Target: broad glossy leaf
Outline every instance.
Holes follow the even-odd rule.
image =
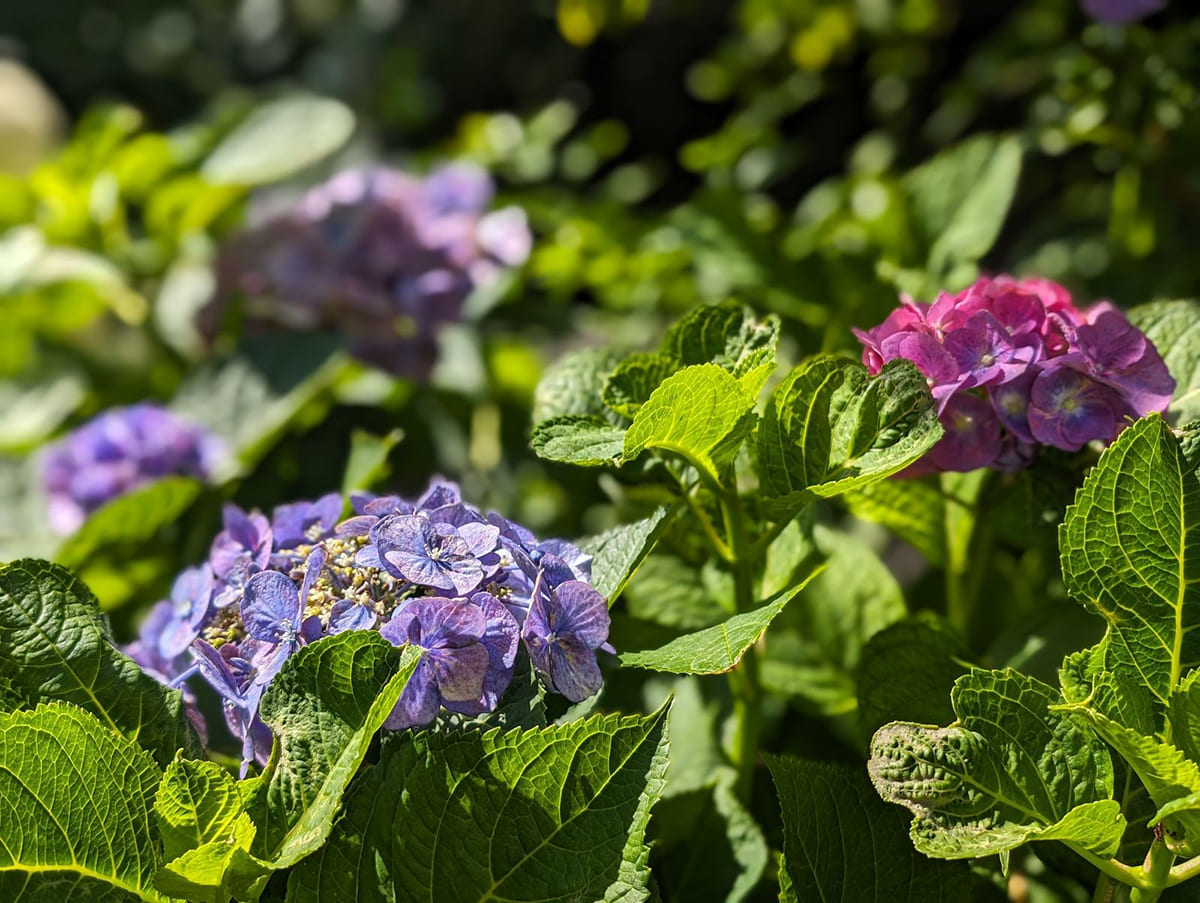
[[[776,621],[760,662],[760,680],[769,691],[801,700],[809,707],[828,715],[852,710],[857,704],[855,675],[864,645],[874,634],[908,614],[902,592],[892,574],[870,547],[852,536],[818,525],[812,532],[812,546],[825,565],[795,602]]]
[[[927,266],[931,275],[944,277],[951,273],[957,264],[977,262],[992,246],[998,236],[1015,192],[1020,172],[1022,152],[1018,139],[980,135],[941,153],[909,174],[906,182],[915,221],[930,246]]]
[[[322,639],[300,650],[287,661],[261,701],[260,716],[275,734],[276,748],[264,779],[248,808],[258,829],[253,852],[276,868],[286,868],[316,850],[327,837],[344,792],[359,767],[374,736],[396,704],[420,658],[416,649],[396,647],[374,632],[353,631]]]
[[[1184,424],[1200,417],[1200,302],[1193,300],[1167,300],[1141,305],[1128,311],[1129,320],[1144,332],[1162,356],[1176,382],[1176,389],[1168,413],[1173,422]]]
[[[754,610],[737,614],[720,624],[679,637],[656,649],[619,653],[620,665],[679,674],[714,674],[730,671],[738,664],[744,654],[762,635],[787,604],[801,592],[814,575],[810,574],[807,580],[778,594]]]
[[[1161,810],[1200,792],[1200,766],[1190,760],[1175,746],[1151,736],[1140,735],[1090,708],[1080,706],[1079,711],[1089,720],[1097,732],[1129,765],[1137,775],[1153,801]],[[1200,852],[1200,810],[1182,808],[1172,814],[1165,823],[1170,833],[1171,846]]]
[[[217,147],[204,162],[201,172],[206,179],[215,184],[258,185],[278,180],[307,167],[334,152],[347,141],[354,129],[355,119],[350,109],[339,101],[315,96],[297,95],[267,102],[252,111]]]
[[[163,767],[172,761],[178,749],[193,752],[197,743],[183,710],[182,693],[163,687],[114,646],[108,624],[87,587],[64,568],[44,561],[23,560],[0,566],[0,662],[15,691],[31,703],[62,700],[76,704],[97,716],[104,725],[149,749]]]
[[[625,430],[609,423],[600,417],[592,415],[561,415],[540,422],[533,429],[531,437],[531,447],[538,456],[547,460],[581,466],[601,466],[615,463],[621,455],[625,441]]]
[[[668,377],[681,368],[682,364],[675,358],[660,353],[635,353],[623,360],[608,376],[604,384],[602,397],[604,405],[617,414],[633,419],[657,387]]]
[[[678,454],[713,482],[720,482],[722,472],[732,461],[741,443],[753,425],[754,400],[729,372],[714,364],[703,364],[685,368],[672,375],[659,386],[641,408],[625,435],[622,462],[635,460],[647,448]]]
[[[662,790],[666,766],[666,710],[647,716],[597,716],[554,727],[534,730],[429,732],[400,736],[386,745],[384,760],[355,785],[328,844],[291,873],[288,903],[454,900],[458,903],[489,900],[583,900],[638,901],[649,899],[646,833],[651,807]]]
[[[607,598],[610,605],[621,592],[650,552],[670,521],[674,511],[664,506],[659,508],[648,517],[635,523],[618,526],[592,537],[585,538],[579,542],[580,549],[594,557],[591,566],[591,584]]]
[[[155,885],[163,893],[198,903],[228,903],[229,899],[257,901],[269,878],[272,870],[248,853],[256,833],[255,825],[247,814],[241,813],[220,836],[182,854],[164,865],[156,875]]]
[[[196,370],[183,384],[171,404],[173,412],[203,426],[227,441],[238,459],[243,470],[254,464],[298,417],[320,416],[320,402],[346,368],[346,360],[337,353],[338,339],[327,335],[278,334],[247,339],[231,356],[208,363]]]
[[[605,410],[601,397],[606,378],[625,356],[622,352],[609,348],[585,348],[568,352],[546,368],[535,390],[532,415],[532,422],[536,425],[552,418],[568,415],[604,416]]]
[[[355,430],[351,435],[351,446],[342,481],[342,491],[345,496],[356,490],[369,490],[389,475],[390,469],[388,459],[391,452],[404,436],[402,429],[396,429],[382,436],[377,436],[362,430]]]
[[[0,714],[0,898],[10,903],[120,903],[164,900],[152,884],[160,858],[150,811],[162,775],[151,755],[80,708],[64,703],[51,703],[29,711]]]
[[[872,740],[868,770],[882,798],[906,806],[915,814],[910,832],[917,849],[934,858],[968,858],[1005,852],[1034,839],[1058,839],[1105,857],[1115,853],[1125,826],[1118,802],[1112,800],[1113,770],[1108,750],[1079,715],[1050,710],[1062,700],[1052,688],[1018,672],[973,670],[955,683],[951,701],[957,720],[946,728],[896,721],[880,729]]]
[[[194,479],[176,476],[163,478],[111,500],[91,514],[77,531],[61,546],[55,558],[66,567],[77,568],[84,566],[98,551],[111,546],[145,542],[166,526],[176,523],[203,491],[203,484]]]
[[[624,593],[625,606],[632,617],[678,631],[691,631],[712,626],[726,619],[730,612],[711,591],[705,580],[704,567],[717,567],[711,562],[702,567],[660,550],[658,554],[649,557],[638,571]]]
[[[167,767],[154,803],[154,809],[165,858],[171,859],[228,834],[243,811],[243,799],[236,780],[216,762],[178,758]]]
[[[934,724],[953,720],[954,716],[950,701],[950,692],[956,680],[970,669],[964,642],[941,621],[925,613],[893,624],[871,637],[863,650],[858,675],[858,695],[859,719],[864,735],[868,737],[890,720]]]
[[[784,872],[794,899],[867,903],[892,903],[938,901],[956,903],[969,898],[969,872],[964,864],[937,862],[918,853],[909,841],[903,812],[881,801],[861,768],[768,755],[767,760],[778,793],[783,820]]]
[[[1120,678],[1144,687],[1158,704],[1163,706],[1185,673],[1200,664],[1200,572],[1200,481],[1195,470],[1196,433],[1189,433],[1181,443],[1157,413],[1125,429],[1086,478],[1059,532],[1064,580],[1070,594],[1108,623],[1106,667]]]
[[[814,496],[829,497],[856,490],[887,477],[917,461],[943,434],[925,379],[909,362],[900,360],[890,363],[873,379],[860,364],[823,355],[800,365],[772,392],[758,432],[758,457],[766,510],[776,518],[788,517]]]

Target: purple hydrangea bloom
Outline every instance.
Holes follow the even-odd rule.
[[[396,496],[353,496],[351,517],[338,522],[343,502],[337,495],[276,507],[269,519],[260,512],[226,506],[222,531],[213,542],[209,561],[180,575],[169,598],[154,607],[132,652],[165,681],[183,682],[196,672],[221,698],[226,724],[242,745],[243,771],[251,761],[266,762],[273,738],[257,714],[265,690],[298,647],[347,630],[377,630],[395,644],[412,643],[423,650],[422,662],[388,724],[402,728],[431,722],[441,710],[471,716],[495,710],[510,683],[519,652],[523,646],[549,686],[577,701],[601,687],[594,650],[607,647],[608,619],[605,601],[588,584],[591,558],[563,539],[539,540],[531,531],[496,514],[485,514],[464,501],[456,485],[436,479],[414,503]]]
[[[88,515],[111,500],[162,477],[177,475],[209,479],[219,468],[227,452],[224,443],[196,425],[185,422],[162,407],[145,403],[103,412],[59,442],[48,447],[42,454],[42,483],[47,496],[50,525],[58,532],[65,535],[79,528]]]
[[[606,600],[590,585],[581,581],[567,581],[552,588],[543,580],[539,580],[522,632],[531,660],[538,671],[554,690],[573,702],[580,702],[598,691],[603,681],[595,656],[597,649],[612,651],[607,642],[610,622]]]
[[[864,348],[862,362],[873,375],[897,357],[911,361],[927,379],[946,434],[924,459],[904,472],[908,476],[939,470],[1018,469],[1029,464],[1040,444],[1075,452],[1091,441],[1110,442],[1129,420],[1167,409],[1176,386],[1155,346],[1116,308],[1105,301],[1084,312],[1075,307],[1067,290],[1047,280],[987,276],[957,295],[942,293],[933,304],[919,304],[906,297],[881,325],[869,331],[854,330]]]
[[[487,213],[494,189],[486,172],[466,164],[452,164],[423,178],[384,168],[345,171],[309,191],[298,203],[281,213],[257,218],[259,223],[227,244],[219,256],[217,294],[201,316],[201,329],[215,337],[229,304],[241,300],[252,328],[277,327],[292,330],[341,332],[358,357],[397,374],[425,378],[436,359],[436,334],[445,324],[458,321],[469,292],[496,279],[503,268],[521,265],[530,253],[531,238],[524,212],[514,207]]]
[[[371,528],[369,536],[378,553],[382,566],[394,575],[418,585],[441,590],[452,590],[460,596],[477,589],[489,571],[490,563],[483,560],[493,556],[499,537],[499,528],[485,523],[466,523],[458,527],[420,515],[392,515],[381,520]]]
[[[277,674],[286,659],[303,644],[319,637],[321,632],[320,619],[315,616],[305,617],[305,607],[310,592],[326,561],[325,549],[317,547],[308,558],[302,583],[298,592],[294,580],[279,571],[262,571],[252,576],[246,583],[240,612],[243,625],[250,636],[264,644],[255,657],[256,683],[266,684]]]
[[[1145,17],[1164,8],[1167,0],[1082,0],[1082,5],[1087,14],[1098,20],[1111,24],[1126,24]]]
[[[468,600],[439,597],[424,597],[405,603],[379,633],[395,645],[410,644],[420,649],[423,655],[386,725],[395,729],[428,724],[434,719],[440,706],[462,714],[478,714],[494,706],[511,676],[517,645],[517,628],[510,614],[489,594],[481,593]]]

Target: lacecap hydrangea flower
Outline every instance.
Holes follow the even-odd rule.
[[[464,302],[472,290],[493,281],[504,268],[522,264],[531,252],[531,236],[524,211],[514,206],[488,212],[495,191],[487,172],[464,162],[439,167],[424,178],[386,168],[347,170],[309,191],[292,207],[265,218],[226,244],[219,255],[217,294],[201,315],[201,331],[215,335],[234,299],[242,299],[251,326],[306,331],[335,330],[345,335],[355,356],[391,372],[423,379],[436,360],[436,333],[442,325],[460,320]]]
[[[352,630],[376,630],[393,644],[419,647],[422,657],[386,725],[394,730],[429,724],[441,710],[471,717],[493,710],[510,683],[522,646],[546,687],[577,703],[599,691],[602,681],[595,652],[610,651],[607,601],[589,583],[591,557],[563,540],[539,541],[530,531],[494,513],[485,514],[463,501],[456,485],[435,480],[417,501],[360,495],[351,498],[352,515],[344,519],[340,494],[277,507],[270,518],[229,505],[224,512],[224,528],[214,540],[208,561],[180,573],[168,598],[154,606],[129,654],[161,681],[179,685],[198,673],[221,697],[228,729],[242,741],[244,762],[266,762],[272,734],[257,716],[262,695],[292,654],[322,637]]]
[[[1112,24],[1125,24],[1145,17],[1164,8],[1167,0],[1082,0],[1082,5],[1087,14],[1100,21]]]
[[[228,450],[223,442],[197,425],[186,422],[164,408],[146,402],[129,407],[108,409],[42,452],[41,474],[51,528],[62,535],[75,531],[91,513],[109,501],[159,478],[175,475],[209,479],[219,467]]]
[[[943,293],[930,305],[906,299],[876,329],[853,331],[864,346],[863,363],[873,375],[886,363],[901,357],[913,362],[928,380],[946,434],[909,473],[971,470],[982,467],[1013,471],[1029,464],[1040,445],[1075,451],[1094,440],[1108,443],[1132,420],[1168,408],[1175,384],[1155,346],[1114,305],[1103,301],[1083,311],[1076,307],[1065,288],[1047,280],[985,277],[958,294]]]

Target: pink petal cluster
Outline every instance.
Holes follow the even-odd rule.
[[[876,329],[853,331],[864,347],[863,363],[873,375],[894,358],[910,359],[927,378],[946,433],[917,467],[919,472],[972,470],[981,467],[1015,471],[1029,464],[1040,444],[1074,452],[1093,440],[1110,442],[1129,421],[1167,408],[1176,385],[1155,346],[1113,304],[1104,301],[1084,310],[1077,308],[1065,288],[1046,279],[1018,279],[1004,275],[982,278],[960,294],[941,293],[931,305],[906,298]]]

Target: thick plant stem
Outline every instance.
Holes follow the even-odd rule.
[[[1175,857],[1162,841],[1156,837],[1147,855],[1143,868],[1148,887],[1134,887],[1131,893],[1131,903],[1157,903],[1163,890],[1168,886],[1171,870]]]

